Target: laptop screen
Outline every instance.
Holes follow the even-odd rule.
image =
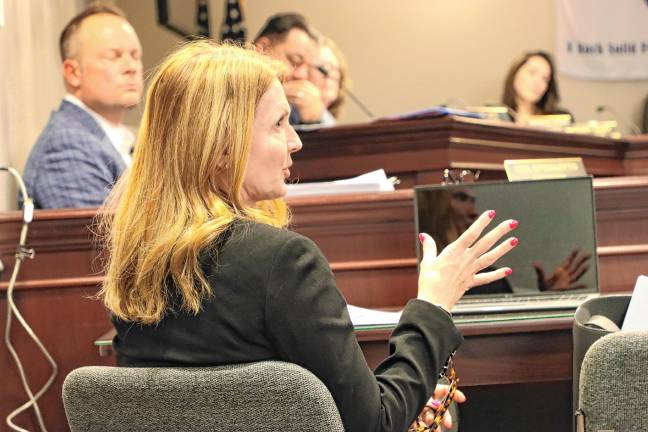
[[[487,230],[508,219],[517,219],[521,225],[507,237],[516,236],[520,241],[518,246],[494,264],[492,268],[509,267],[513,269],[512,275],[500,281],[468,290],[467,295],[483,297],[509,295],[553,295],[561,293],[598,293],[598,279],[595,218],[592,180],[589,176],[580,178],[509,182],[487,182],[455,185],[415,186],[415,211],[417,232],[425,232],[435,239],[439,252],[462,233],[483,212],[490,209],[496,210],[496,217]],[[422,250],[417,244],[418,257],[420,262]]]

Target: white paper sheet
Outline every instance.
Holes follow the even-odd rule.
[[[313,182],[305,183],[287,184],[287,197],[295,197],[325,195],[335,195],[353,193],[364,193],[390,191],[394,191],[394,185],[387,177],[384,169],[380,169],[352,178],[326,182]]]
[[[639,276],[636,283],[630,302],[622,327],[622,331],[627,331],[648,330],[648,277],[644,276]]]
[[[400,318],[402,311],[393,312],[389,312],[358,307],[351,305],[347,305],[350,317],[354,327],[369,326],[379,326],[396,325]]]

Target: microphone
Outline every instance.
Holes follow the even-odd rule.
[[[367,117],[371,118],[375,117],[373,113],[358,99],[358,97],[347,88],[345,87],[341,87],[341,90],[345,92],[356,104],[363,112]]]
[[[342,91],[348,95],[356,104],[363,112],[367,117],[372,118],[375,116],[360,100],[353,92],[346,87],[340,87],[340,91]],[[317,65],[316,68],[324,77],[329,77],[330,73],[326,67],[322,65]]]
[[[58,372],[58,365],[29,325],[15,303],[14,294],[15,285],[21,265],[25,259],[34,257],[34,250],[27,246],[27,237],[28,227],[33,218],[34,205],[32,200],[28,195],[24,182],[18,171],[11,167],[5,166],[0,166],[0,171],[6,171],[13,176],[18,185],[23,202],[23,209],[22,226],[20,232],[15,262],[6,292],[6,297],[8,306],[6,317],[4,342],[17,367],[23,388],[29,400],[8,414],[5,420],[10,429],[16,431],[25,431],[13,422],[15,417],[29,408],[33,408],[40,430],[47,431],[38,401],[52,385]],[[20,324],[37,346],[51,366],[52,371],[48,379],[42,387],[36,393],[31,389],[21,360],[11,340],[11,326],[14,319]],[[4,271],[4,266],[0,261],[0,272]]]
[[[637,135],[641,134],[640,128],[628,117],[617,112],[612,106],[606,105],[600,105],[596,107],[596,112],[599,113],[608,112],[612,114],[623,124],[631,130],[633,135]]]

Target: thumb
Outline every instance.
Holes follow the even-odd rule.
[[[546,291],[547,288],[545,280],[545,273],[542,264],[538,261],[534,261],[532,264],[536,273],[538,287],[540,291]]]
[[[419,233],[419,241],[421,242],[423,251],[423,259],[432,259],[436,258],[437,254],[437,249],[436,244],[433,238],[426,233]]]

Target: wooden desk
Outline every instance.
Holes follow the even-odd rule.
[[[416,184],[437,183],[441,181],[441,173],[444,168],[481,169],[485,178],[504,178],[503,163],[504,159],[519,159],[579,156],[583,158],[588,173],[599,176],[642,175],[648,174],[648,138],[644,136],[619,140],[583,135],[552,132],[506,124],[496,124],[474,119],[453,117],[431,119],[350,125],[301,133],[303,149],[292,156],[295,161],[293,176],[304,181],[330,180],[354,176],[383,167],[389,175],[401,178],[401,188],[410,188]]]
[[[43,403],[46,419],[50,425],[65,425],[65,419],[59,395],[63,378],[71,369],[88,364],[112,364],[113,360],[98,357],[91,343],[108,325],[106,312],[98,302],[91,299],[102,279],[88,226],[94,216],[94,210],[38,211],[29,234],[29,244],[37,250],[36,260],[25,263],[16,294],[17,300],[27,319],[58,361],[61,369],[54,388],[45,397]],[[347,197],[301,199],[292,201],[295,229],[316,240],[332,264],[340,288],[352,303],[369,306],[400,306],[415,295],[416,284],[412,195],[410,190],[392,193]],[[462,376],[462,385],[473,389],[477,398],[495,390],[489,386],[507,389],[505,395],[514,394],[507,386],[537,385],[554,394],[556,385],[568,394],[571,375],[571,332],[569,319],[550,322],[469,325],[460,327],[466,338],[457,360]],[[645,271],[648,237],[646,218],[648,203],[648,178],[620,178],[595,180],[600,249],[602,287],[609,292],[629,290],[636,274]],[[5,289],[20,220],[18,213],[0,215],[0,254],[7,266],[0,289]],[[44,363],[21,329],[14,327],[13,338],[27,365],[31,383],[43,382],[48,374]],[[359,338],[371,366],[385,356],[388,330],[359,333]],[[6,384],[10,391],[0,407],[3,414],[24,402],[16,374],[7,374]],[[0,356],[2,370],[14,370],[14,366],[4,350]],[[5,297],[0,297],[0,318],[5,322]],[[361,289],[369,279],[372,289]]]
[[[113,364],[114,359],[98,357],[93,341],[109,327],[107,313],[101,304],[92,298],[102,280],[96,252],[89,229],[95,210],[37,211],[30,229],[29,244],[36,249],[36,258],[24,264],[17,287],[16,300],[25,317],[59,364],[59,374],[54,386],[45,396],[41,405],[50,430],[65,430],[66,421],[60,396],[62,381],[68,372],[77,367],[94,364]],[[416,293],[412,191],[403,190],[392,193],[355,196],[300,199],[291,202],[296,230],[314,239],[332,264],[338,284],[350,302],[368,306],[401,306]],[[516,324],[478,325],[462,327],[466,340],[458,359],[463,385],[469,387],[472,404],[465,406],[467,425],[474,419],[496,415],[502,418],[513,419],[518,412],[544,419],[543,411],[508,410],[500,405],[495,411],[481,412],[478,407],[492,407],[490,400],[528,401],[528,405],[543,408],[558,403],[556,430],[569,421],[571,365],[571,334],[569,322]],[[648,176],[595,180],[601,283],[606,292],[629,291],[637,274],[645,273],[648,253]],[[0,320],[4,326],[6,310],[6,281],[11,271],[20,223],[20,213],[0,213],[0,255],[7,268],[0,281]],[[14,325],[11,336],[26,365],[28,375],[34,386],[45,381],[50,371],[22,329]],[[25,401],[14,365],[6,350],[0,350],[0,369],[6,371],[0,403],[0,417]],[[387,332],[361,334],[360,340],[371,365],[384,356]],[[37,426],[31,416],[23,415],[18,423],[34,430]],[[501,430],[516,430],[503,425]]]
[[[493,315],[493,320],[479,323],[463,323],[461,318],[454,320],[465,339],[455,358],[457,369],[461,371],[461,386],[465,388],[490,385],[563,381],[571,379],[571,364],[567,364],[571,357],[571,329],[573,321],[573,314],[561,313],[553,317],[542,317],[538,315],[534,318],[514,320],[503,320]],[[388,354],[388,341],[392,328],[356,330],[356,336],[369,366],[374,369]],[[115,355],[112,346],[112,340],[116,333],[112,328],[94,341],[100,357],[111,357]],[[551,353],[551,364],[547,364],[548,357],[547,353]]]
[[[548,425],[553,430],[567,430],[571,420],[570,390],[571,382],[571,333],[572,317],[561,317],[509,322],[470,324],[457,324],[465,339],[456,356],[456,367],[461,381],[460,385],[470,401],[461,408],[461,431],[504,430],[544,431]],[[357,330],[356,334],[361,348],[370,367],[375,368],[388,354],[387,340],[391,329],[377,330]],[[113,329],[98,339],[100,353],[115,361],[110,343],[115,333]],[[491,429],[485,429],[482,425],[490,425]]]

